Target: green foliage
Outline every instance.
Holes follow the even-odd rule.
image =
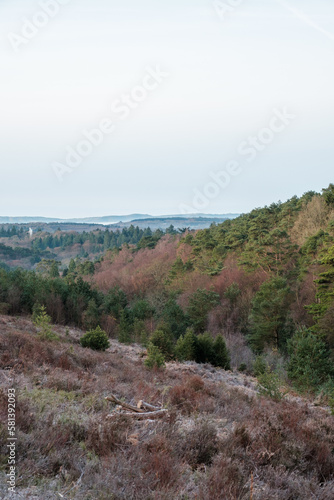
[[[328,238],[328,233],[327,233],[321,229],[321,230],[316,233],[316,234],[309,237],[306,241],[304,245],[302,246],[301,251],[302,254],[306,255],[310,254],[314,256],[317,252],[322,246],[326,240],[327,236]]]
[[[212,336],[209,332],[205,332],[205,333],[198,335],[196,341],[196,357],[195,359],[197,363],[209,363],[213,364],[215,357],[214,344],[214,340]]]
[[[334,307],[334,244],[323,250],[322,257],[318,262],[323,270],[319,275],[319,277],[316,281],[317,286],[316,303],[306,307],[313,316],[315,321],[318,322],[325,316],[329,308]]]
[[[334,390],[333,390],[330,395],[328,399],[329,407],[330,407],[331,415],[334,415]]]
[[[150,339],[151,344],[157,347],[163,355],[166,360],[169,360],[173,358],[175,352],[173,338],[171,332],[165,327],[162,325],[158,329],[153,332]]]
[[[148,333],[144,321],[139,319],[135,318],[133,326],[133,332],[135,340],[144,346],[147,347],[148,341]]]
[[[187,311],[190,321],[196,332],[203,332],[206,326],[207,318],[209,312],[216,306],[220,303],[220,299],[219,294],[211,290],[198,289],[197,291],[192,294],[189,300],[189,305]]]
[[[285,397],[285,393],[282,392],[280,388],[280,379],[278,375],[274,372],[273,372],[267,367],[266,371],[258,376],[258,388],[259,394],[263,396],[268,397],[276,401],[280,401]]]
[[[131,341],[131,332],[132,326],[131,321],[130,314],[128,309],[125,309],[121,311],[120,318],[119,329],[118,338],[119,342],[126,344],[130,343]]]
[[[188,260],[184,263],[182,259],[178,256],[172,267],[170,273],[170,277],[173,279],[178,277],[182,278],[182,277],[185,273],[193,270],[194,268],[193,262],[190,260]]]
[[[38,264],[36,268],[37,271],[44,275],[49,276],[52,278],[57,278],[60,276],[59,271],[59,265],[62,263],[53,259],[42,259]]]
[[[299,386],[303,388],[313,388],[319,386],[327,380],[329,376],[334,376],[334,368],[333,363],[330,358],[330,353],[325,343],[317,336],[308,330],[301,330],[294,335],[288,342],[288,353],[290,357],[288,365],[288,376]]]
[[[317,391],[318,395],[318,399],[319,403],[323,400],[327,401],[329,407],[332,415],[334,415],[334,378],[329,377],[326,382],[319,387]]]
[[[44,310],[45,312],[45,307],[43,306],[38,302],[37,302],[33,305],[32,312],[32,320],[34,324],[39,316],[41,315]]]
[[[111,314],[116,320],[120,319],[122,311],[125,309],[128,304],[127,296],[123,290],[118,286],[114,286],[116,287],[111,288],[108,293],[104,301],[104,307],[107,314]]]
[[[93,330],[88,331],[80,340],[80,343],[82,347],[88,348],[99,351],[104,351],[110,346],[107,334],[98,326],[98,327]]]
[[[179,306],[174,298],[169,298],[162,312],[162,316],[164,321],[169,327],[173,334],[174,338],[178,338],[184,334],[189,324],[189,319],[180,306]]]
[[[236,303],[238,298],[241,294],[241,291],[238,284],[236,283],[232,283],[227,289],[225,293],[224,292],[224,297],[228,299],[230,302],[233,307]]]
[[[88,306],[87,309],[84,314],[84,320],[85,328],[90,329],[96,328],[99,322],[100,314],[99,309],[94,299],[92,299],[88,302]]]
[[[153,312],[152,308],[147,300],[143,299],[139,299],[135,301],[131,308],[133,318],[135,318],[139,320],[143,320],[148,319],[152,317]]]
[[[137,248],[140,249],[147,248],[152,249],[156,246],[159,240],[160,240],[164,233],[160,230],[161,229],[156,230],[153,234],[150,228],[146,228],[143,232],[143,235],[139,242],[138,241]]]
[[[190,361],[196,359],[196,344],[197,340],[193,330],[194,329],[188,328],[184,336],[180,336],[176,344],[175,350],[177,359],[181,361]]]
[[[334,326],[333,328],[334,322],[334,300],[331,305],[326,311],[323,316],[318,322],[314,330],[319,333],[319,336],[324,339],[331,349],[334,349]]]
[[[330,206],[334,206],[334,184],[331,184],[328,186],[329,187],[322,190],[324,200],[325,200],[326,205]]]
[[[220,367],[226,370],[230,370],[230,357],[224,338],[221,336],[223,335],[219,335],[215,338],[213,346],[214,352],[214,357],[211,363],[215,366]]]
[[[241,363],[239,367],[238,366],[238,371],[243,372],[245,372],[247,369],[247,367],[246,363]]]
[[[151,230],[141,229],[132,225],[130,227],[115,231],[105,230],[98,230],[87,232],[85,231],[81,233],[77,232],[57,231],[55,235],[50,234],[33,240],[33,249],[40,252],[48,249],[52,250],[61,248],[63,250],[75,246],[81,246],[81,255],[85,254],[84,248],[88,248],[90,253],[96,254],[119,248],[124,244],[135,245],[141,242],[140,247],[142,248],[154,242],[154,247],[164,233],[160,230],[152,232]],[[92,268],[86,268],[90,274],[93,271]],[[71,273],[74,270],[69,269]]]
[[[36,327],[38,331],[38,336],[43,340],[57,340],[58,336],[53,333],[51,325],[51,318],[47,315],[46,310],[44,306],[37,305],[34,311],[33,318],[33,322]]]
[[[222,268],[222,261],[228,254],[233,252],[239,259],[240,264],[250,270],[260,269],[270,273],[281,274],[293,264],[297,262],[298,256],[295,245],[290,242],[289,232],[293,226],[298,213],[311,198],[311,194],[298,199],[294,197],[284,203],[279,202],[260,209],[256,209],[233,220],[227,220],[221,224],[213,225],[208,229],[198,231],[190,242],[193,248],[193,252],[196,257],[194,264],[209,274],[214,274]]]
[[[289,293],[290,291],[287,282],[284,278],[273,278],[262,285],[258,293],[256,294],[252,303],[252,309],[250,317],[251,334],[249,336],[249,340],[252,347],[256,352],[262,352],[265,346],[273,346],[277,348],[284,348],[286,344],[287,339],[291,332],[291,328],[288,321]]]
[[[214,366],[226,369],[230,369],[230,357],[224,338],[220,335],[218,335],[215,340],[210,333],[206,332],[197,336],[194,333],[193,329],[188,328],[184,336],[181,336],[177,341],[175,349],[177,359],[181,361],[188,361],[193,360],[199,363],[210,363]]]
[[[147,353],[149,354],[144,362],[145,366],[150,369],[157,368],[157,369],[162,368],[165,366],[165,359],[162,353],[158,347],[152,343],[149,343]]]
[[[267,364],[264,359],[262,355],[258,355],[260,356],[257,356],[253,364],[253,371],[255,376],[258,376],[264,374],[267,368]]]

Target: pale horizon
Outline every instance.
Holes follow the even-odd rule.
[[[198,0],[171,1],[165,6],[149,0],[140,3],[130,0],[124,7],[112,0],[62,0],[52,18],[42,10],[43,1],[16,0],[0,3],[1,58],[4,77],[0,81],[2,182],[6,189],[0,199],[0,215],[78,218],[121,213],[146,213],[154,215],[197,212],[212,213],[241,213],[312,190],[319,191],[333,181],[331,158],[334,152],[333,136],[334,84],[333,52],[334,46],[334,4],[328,0],[311,1],[283,0],[241,2],[223,15],[220,7],[229,3]],[[74,158],[73,153],[102,122],[109,130],[96,140],[87,157]],[[32,32],[30,23],[34,20],[47,23],[23,43],[22,35]],[[229,168],[234,171],[225,182],[211,181],[213,177]],[[270,128],[277,113],[293,116],[289,123],[275,122],[274,131]],[[260,142],[247,155],[247,144],[259,137]],[[126,101],[133,94],[136,100]],[[68,170],[59,174],[59,168]]]

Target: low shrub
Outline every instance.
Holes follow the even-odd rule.
[[[100,351],[104,351],[110,346],[107,334],[98,326],[97,328],[89,331],[80,339],[80,343],[82,347],[89,348],[93,350]]]
[[[290,378],[294,380],[296,384],[302,387],[318,387],[328,379],[328,376],[334,375],[333,365],[330,359],[330,353],[328,348],[322,340],[308,330],[304,330],[295,334],[293,338],[288,341],[288,351],[290,358],[288,366],[288,374]]]
[[[179,444],[178,454],[191,465],[192,468],[195,468],[202,464],[207,465],[211,464],[215,455],[218,453],[219,445],[216,428],[211,424],[207,422],[202,422],[197,424],[193,430],[187,432]]]
[[[152,333],[150,340],[150,342],[160,350],[166,360],[172,359],[174,355],[174,346],[173,339],[171,333],[167,329],[162,327],[163,328],[159,328]]]
[[[59,339],[57,335],[53,333],[51,325],[51,317],[47,315],[46,310],[44,306],[39,306],[38,310],[34,310],[33,322],[37,329],[38,335],[42,340],[57,340]]]
[[[257,356],[253,364],[253,372],[256,377],[265,373],[267,369],[267,365],[263,357],[264,356],[258,355],[260,356]]]
[[[165,365],[165,359],[161,351],[157,346],[152,343],[150,343],[147,350],[148,354],[148,355],[144,363],[147,368],[151,369],[155,368],[159,369],[164,367]]]
[[[269,368],[265,372],[258,376],[258,382],[259,382],[258,386],[259,394],[263,396],[268,397],[276,401],[279,401],[285,397],[285,393],[282,393],[280,389],[280,378],[275,372],[271,372]]]

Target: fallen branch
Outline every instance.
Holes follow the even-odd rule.
[[[144,408],[147,410],[152,411],[156,411],[161,410],[161,407],[157,407],[150,404],[144,401],[140,400],[137,405],[137,408],[141,409]]]
[[[106,417],[108,419],[115,418],[122,415],[138,419],[139,420],[160,418],[168,413],[168,410],[161,407],[157,407],[145,402],[145,401],[140,400],[136,406],[131,405],[120,400],[116,396],[112,395],[105,398],[105,400],[109,401],[117,405],[116,411]],[[129,410],[131,411],[122,411],[123,409]]]
[[[139,420],[150,419],[160,418],[168,413],[168,409],[159,409],[161,410],[139,413],[124,412],[122,413],[113,413],[109,415],[105,418],[110,419],[120,416],[118,415],[123,415],[123,416],[135,418]]]
[[[125,403],[121,401],[113,395],[110,396],[105,398],[108,401],[112,402],[121,406],[127,409],[137,413],[145,413],[145,410],[143,410],[137,407],[131,405],[127,403]]]

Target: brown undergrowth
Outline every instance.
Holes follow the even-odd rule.
[[[273,401],[259,397],[245,387],[231,385],[231,375],[208,366],[191,365],[189,371],[171,362],[164,371],[149,371],[144,367],[142,358],[134,348],[113,343],[109,351],[100,353],[81,348],[75,335],[68,335],[58,326],[59,342],[47,342],[39,339],[30,321],[2,316],[0,320],[0,436],[1,498],[8,498],[5,483],[6,457],[6,411],[8,387],[15,387],[17,395],[16,423],[17,427],[18,490],[24,498],[55,498],[60,493],[65,499],[146,499],[247,500],[251,498],[251,477],[253,477],[253,500],[281,499],[302,500],[313,498],[323,500],[334,497],[334,417],[320,408],[312,408],[302,401]],[[142,399],[169,409],[168,415],[161,421],[139,421],[121,415],[111,421],[105,419],[113,407],[103,399],[111,393],[132,403]]]

